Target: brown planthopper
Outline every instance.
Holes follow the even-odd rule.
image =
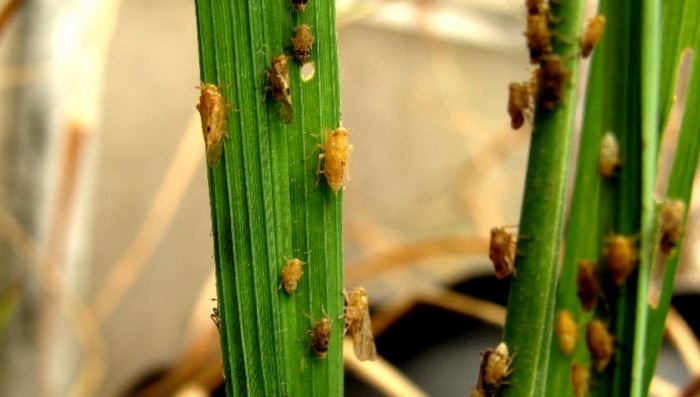
[[[504,226],[500,228],[496,227],[491,229],[491,232],[489,248],[489,257],[494,266],[495,274],[498,279],[502,279],[509,275],[512,271],[515,276],[515,270],[513,266],[516,252],[516,239],[514,235],[506,231]]]
[[[589,20],[588,24],[581,37],[581,56],[586,59],[592,52],[594,48],[601,38],[604,32],[606,21],[605,16],[601,15],[597,15]]]
[[[512,372],[510,366],[512,362],[512,358],[509,354],[508,348],[506,344],[502,342],[494,350],[488,349],[484,352],[482,352],[482,356],[484,356],[485,364],[482,360],[482,366],[484,390],[498,388]]]
[[[559,56],[553,55],[548,55],[543,58],[543,64],[540,70],[538,79],[540,84],[539,91],[539,102],[545,109],[550,110],[554,109],[555,105],[563,99],[565,88],[568,83],[571,76],[571,71],[565,69],[563,60]]]
[[[305,10],[305,8],[309,0],[291,0],[291,2],[294,8],[297,12],[304,12]]]
[[[635,244],[635,238],[621,235],[612,235],[606,239],[607,246],[603,249],[603,254],[606,258],[607,268],[615,284],[619,286],[622,285],[633,270],[638,259],[638,253]]]
[[[275,101],[276,111],[281,120],[287,125],[292,121],[293,115],[291,94],[289,82],[289,75],[288,60],[286,55],[282,54],[271,58],[271,70],[264,72],[269,83],[265,91],[269,91],[273,100]]]
[[[560,347],[563,353],[568,356],[572,353],[576,345],[577,337],[577,325],[573,318],[572,314],[567,310],[560,310],[558,318],[555,328],[555,332],[557,336]]]
[[[354,352],[357,358],[361,361],[374,361],[377,355],[371,323],[367,294],[364,288],[361,287],[348,293],[343,291],[346,300],[345,311],[345,332],[349,332],[352,338]]]
[[[530,118],[532,110],[531,97],[531,89],[528,83],[523,83],[511,82],[509,85],[509,89],[508,112],[511,118],[511,128],[515,130],[519,129],[524,124],[525,120]]]
[[[593,319],[588,324],[586,332],[586,341],[594,367],[597,372],[603,372],[609,363],[615,352],[614,337],[608,332],[607,327],[603,322],[597,319]]]
[[[600,294],[600,286],[598,276],[598,267],[596,263],[584,260],[580,260],[578,263],[578,270],[576,280],[578,291],[577,293],[583,309],[585,311],[590,311],[596,305],[597,298]]]
[[[598,166],[600,174],[604,177],[613,177],[617,168],[621,165],[620,154],[620,146],[618,140],[612,132],[606,132],[602,138],[601,143]]]
[[[304,314],[312,321],[313,328],[307,332],[311,338],[309,345],[314,347],[316,354],[319,359],[326,359],[329,347],[332,329],[331,321],[328,317],[328,315],[322,307],[323,314],[326,316],[317,321],[307,314],[302,312]]]
[[[668,256],[678,243],[682,232],[683,223],[683,219],[685,211],[685,203],[680,200],[666,200],[662,205],[659,215],[660,248],[663,255]]]
[[[316,172],[316,178],[315,187],[318,187],[320,173],[324,175],[332,191],[336,193],[341,190],[343,183],[343,178],[347,175],[348,181],[351,181],[348,171],[348,164],[349,158],[353,150],[353,146],[348,144],[347,134],[353,129],[347,130],[339,126],[338,130],[325,130],[325,144],[317,144],[317,148],[314,151],[319,148],[325,152],[319,154]],[[321,163],[323,160],[323,170],[321,170]]]
[[[296,291],[299,281],[303,274],[302,266],[306,263],[297,258],[290,259],[284,258],[287,262],[285,266],[281,272],[281,281],[278,289],[284,287],[285,292],[290,295]]]
[[[584,365],[579,363],[574,363],[571,367],[571,380],[574,393],[574,397],[584,397],[588,395],[588,386],[590,375],[588,368]]]
[[[294,38],[291,39],[293,54],[296,61],[302,64],[308,62],[315,39],[308,24],[303,24],[294,29],[296,34]]]
[[[227,104],[223,96],[221,95],[220,88],[213,84],[206,84],[203,86],[195,88],[201,89],[201,94],[196,108],[199,112],[201,117],[202,129],[205,143],[207,163],[212,169],[219,164],[221,158],[224,140],[227,136],[226,130],[227,120],[227,114],[231,106]]]
[[[540,63],[543,57],[551,53],[552,51],[551,39],[553,35],[549,27],[549,14],[545,12],[545,13],[527,15],[527,22],[526,29],[524,33],[530,53],[530,64],[536,64]]]

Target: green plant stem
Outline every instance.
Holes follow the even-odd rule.
[[[498,394],[502,396],[545,396],[550,343],[552,335],[554,304],[566,199],[566,190],[570,158],[575,104],[575,88],[578,77],[578,39],[582,22],[583,2],[579,1],[552,2],[553,28],[557,33],[554,43],[554,52],[564,60],[565,68],[571,72],[571,79],[565,90],[563,100],[551,111],[538,107],[532,136],[520,224],[516,264],[517,274],[512,278],[504,335],[504,340],[515,356],[509,381],[512,386],[500,388]]]
[[[641,205],[640,258],[637,291],[636,315],[631,380],[631,397],[640,397],[644,394],[643,373],[645,357],[648,316],[648,306],[647,301],[654,242],[653,237],[655,207],[654,202],[654,193],[656,178],[656,169],[658,149],[659,119],[659,108],[660,48],[660,33],[661,5],[659,0],[644,0],[642,6],[642,23],[641,78],[641,104],[642,162]]]
[[[227,396],[275,397],[282,396],[339,396],[343,393],[341,323],[337,318],[342,314],[342,193],[334,194],[322,178],[319,189],[314,189],[316,156],[304,161],[322,139],[323,130],[337,128],[340,122],[340,99],[334,2],[311,1],[303,14],[295,12],[289,2],[268,0],[246,0],[227,2],[196,0],[202,82],[221,86],[223,95],[237,111],[228,112],[228,132],[221,163],[208,171],[217,277],[217,291]],[[306,82],[301,81],[300,65],[289,59],[289,79],[294,115],[291,124],[284,124],[276,112],[276,105],[266,93],[265,71],[270,69],[270,58],[288,47],[295,27],[303,23],[312,26],[316,41],[311,57],[316,69],[314,78]],[[308,345],[312,323],[304,313],[317,320],[324,316],[327,312],[336,331],[332,334],[327,359],[320,360]],[[284,258],[299,258],[306,263],[296,292],[290,295],[279,289],[280,273],[286,262]]]

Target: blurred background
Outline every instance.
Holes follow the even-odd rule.
[[[194,2],[190,0],[4,0],[0,20],[0,396],[208,396],[222,385],[218,334],[210,318],[215,292],[210,213],[199,117],[195,110],[199,75]],[[388,362],[361,365],[347,357],[346,396],[465,396],[476,383],[480,352],[500,342],[509,280],[496,281],[486,252],[490,227],[517,224],[530,134],[529,126],[513,132],[506,109],[509,82],[529,79],[522,0],[433,0],[415,1],[337,0],[343,124],[352,128],[351,182],[345,191],[346,286],[368,289],[379,352]],[[677,396],[700,371],[700,354],[691,329],[699,324],[691,314],[699,284],[693,237],[698,226],[695,215],[688,222],[676,302],[680,312],[669,317],[669,345],[664,349],[653,395]],[[595,15],[595,3],[590,3],[586,16]]]

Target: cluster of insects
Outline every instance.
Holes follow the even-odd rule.
[[[348,293],[343,291],[346,303],[344,313],[340,318],[345,318],[344,334],[349,333],[353,342],[353,349],[356,356],[360,361],[375,360],[377,356],[376,346],[374,340],[371,324],[367,294],[364,288],[361,287]],[[312,321],[312,328],[306,333],[310,336],[309,343],[309,347],[313,347],[317,357],[320,359],[326,359],[328,352],[332,330],[332,321],[322,307],[324,317],[319,320],[315,320],[310,315],[303,313]]]
[[[377,355],[372,329],[367,292],[364,288],[360,287],[349,292],[345,291],[342,292],[345,298],[345,308],[344,313],[345,323],[343,335],[349,333],[352,339],[354,351],[357,358],[362,361],[375,360]],[[322,359],[326,357],[332,329],[331,322],[324,309],[324,317],[318,321],[303,313],[312,320],[313,328],[307,332],[310,337],[309,347],[313,346],[318,357]],[[283,289],[290,296],[297,290],[300,279],[304,274],[302,268],[306,263],[297,258],[289,259],[284,257],[286,263],[280,274],[280,283],[278,289]],[[215,316],[211,315],[218,328],[218,311],[214,309]]]
[[[196,107],[200,114],[206,150],[207,164],[214,169],[219,163],[221,158],[224,140],[227,136],[226,129],[228,112],[231,107],[222,95],[219,87],[212,84],[202,85],[200,100]],[[323,152],[318,157],[315,187],[318,187],[320,175],[323,174],[332,191],[338,193],[343,186],[343,180],[346,175],[349,182],[348,162],[354,147],[348,143],[347,135],[351,130],[340,127],[335,130],[325,130],[325,143],[317,145],[316,150],[320,148]],[[275,104],[276,113],[284,123],[291,123],[293,116],[291,90],[289,82],[289,58],[284,54],[271,57],[270,69],[264,72],[268,83],[265,88],[265,97],[269,94]],[[308,62],[315,39],[308,25],[303,24],[295,29],[295,36],[291,40],[294,58],[301,64]],[[294,4],[298,11],[303,12],[307,1],[295,1]],[[304,273],[299,270],[299,277]],[[285,284],[285,291],[289,290]]]
[[[269,57],[270,61],[269,68],[263,73],[266,82],[263,100],[270,98],[275,106],[275,111],[283,123],[288,124],[293,120],[293,108],[290,81],[290,63],[292,59],[302,65],[310,62],[315,39],[310,25],[302,24],[293,29],[294,35],[290,39],[292,56],[288,56],[283,52],[279,55]],[[232,107],[221,92],[222,87],[211,84],[202,84],[199,102],[196,107],[200,114],[206,151],[207,164],[213,169],[220,163],[227,130],[228,114]],[[324,176],[331,190],[336,193],[342,189],[345,176],[349,182],[348,161],[354,147],[348,143],[348,134],[351,130],[340,127],[335,129],[329,129],[324,132],[324,143],[316,145],[310,156],[317,150],[321,148],[315,172],[315,189],[319,186],[320,175]],[[354,352],[360,361],[375,360],[377,355],[371,323],[367,293],[363,287],[348,292],[343,291],[345,298],[344,323],[343,335],[349,333],[353,342]],[[322,305],[323,317],[317,320],[302,311],[311,321],[312,326],[305,335],[309,337],[309,350],[312,346],[318,359],[326,359],[330,345],[334,319],[329,318]],[[296,293],[304,274],[303,267],[307,263],[298,258],[289,259],[284,256],[285,263],[280,272],[280,283],[278,289],[291,296]],[[291,7],[297,12],[304,12],[309,0],[290,0]],[[210,317],[218,329],[222,325],[218,308],[214,308]]]
[[[523,33],[526,39],[531,64],[542,66],[533,70],[533,77],[530,82],[510,82],[509,87],[508,112],[511,119],[511,127],[516,130],[520,128],[526,120],[531,120],[534,113],[535,103],[547,110],[553,110],[555,106],[563,100],[565,89],[571,78],[571,71],[567,69],[564,64],[567,59],[553,54],[552,38],[559,35],[550,27],[558,21],[551,15],[548,0],[525,0],[526,13],[526,29]],[[603,35],[605,24],[605,17],[600,14],[590,19],[580,37],[581,56],[585,58],[589,56]],[[561,38],[561,42],[567,44],[568,40]]]
[[[605,238],[602,254],[611,285],[618,287],[624,284],[634,270],[639,257],[637,246],[638,237],[619,234],[613,234]],[[681,200],[669,199],[660,204],[658,212],[658,250],[665,256],[670,255],[679,242],[682,232],[686,204]],[[614,358],[615,352],[615,339],[608,329],[607,323],[595,317],[586,325],[586,345],[590,355],[593,369],[598,372],[604,372]],[[578,268],[576,279],[578,294],[582,309],[587,312],[592,310],[596,305],[599,297],[604,298],[603,302],[608,305],[601,287],[602,282],[597,263],[581,259],[577,264]],[[577,325],[570,313],[563,309],[554,328],[562,351],[567,355],[571,354],[575,346]],[[589,374],[587,368],[581,364],[574,364],[571,369],[571,378],[575,396],[587,395]]]
[[[618,287],[625,283],[629,276],[633,272],[639,257],[637,249],[637,237],[613,233],[604,240],[605,246],[602,253],[611,285]],[[677,245],[681,237],[686,204],[679,200],[669,199],[660,204],[658,216],[659,250],[664,256],[670,255]],[[615,339],[608,329],[607,323],[595,317],[587,324],[585,338],[593,369],[598,372],[604,372],[615,356]],[[579,300],[584,311],[590,311],[596,306],[598,297],[606,298],[601,287],[601,281],[597,263],[580,259],[576,278]],[[577,326],[569,311],[561,310],[555,329],[562,351],[569,356],[575,347]],[[575,396],[584,396],[588,394],[589,370],[585,365],[576,363],[571,368],[571,380]]]
[[[271,57],[270,70],[265,72],[265,74],[268,84],[266,88],[275,104],[276,112],[285,125],[291,123],[293,116],[293,111],[291,95],[288,58],[284,53],[280,55]],[[306,64],[309,60],[315,39],[312,33],[309,25],[303,24],[294,29],[295,33],[294,37],[290,39],[294,59],[301,64]],[[298,12],[303,12],[308,1],[299,1],[295,0],[294,5]]]
[[[208,165],[213,168],[219,164],[222,152],[224,140],[227,136],[226,131],[228,112],[231,108],[226,102],[220,91],[222,87],[211,84],[202,85],[200,100],[196,107],[201,117]],[[270,60],[270,69],[265,72],[266,82],[264,99],[269,95],[274,103],[276,113],[285,124],[291,123],[293,114],[288,57],[283,53],[277,56],[272,56]],[[309,61],[315,39],[309,25],[303,24],[294,29],[295,36],[290,39],[293,57],[302,65]],[[304,12],[309,0],[292,0],[292,5],[297,12]]]
[[[488,397],[493,396],[497,388],[506,383],[505,379],[514,371],[510,368],[513,358],[509,353],[507,345],[502,342],[497,346],[495,350],[489,348],[481,353],[482,358],[480,366],[479,375],[476,388],[472,388],[471,397]]]

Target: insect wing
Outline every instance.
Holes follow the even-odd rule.
[[[207,141],[206,153],[207,163],[211,168],[216,167],[219,163],[222,155],[223,147],[223,140],[219,140],[211,143]]]
[[[293,116],[293,112],[291,102],[291,97],[289,101],[290,102],[278,101],[275,102],[275,108],[276,112],[282,121],[286,124],[291,123]]]
[[[354,352],[357,358],[361,361],[373,361],[377,358],[377,353],[372,330],[370,313],[368,307],[364,312],[362,319],[351,326],[351,336],[352,334]]]

